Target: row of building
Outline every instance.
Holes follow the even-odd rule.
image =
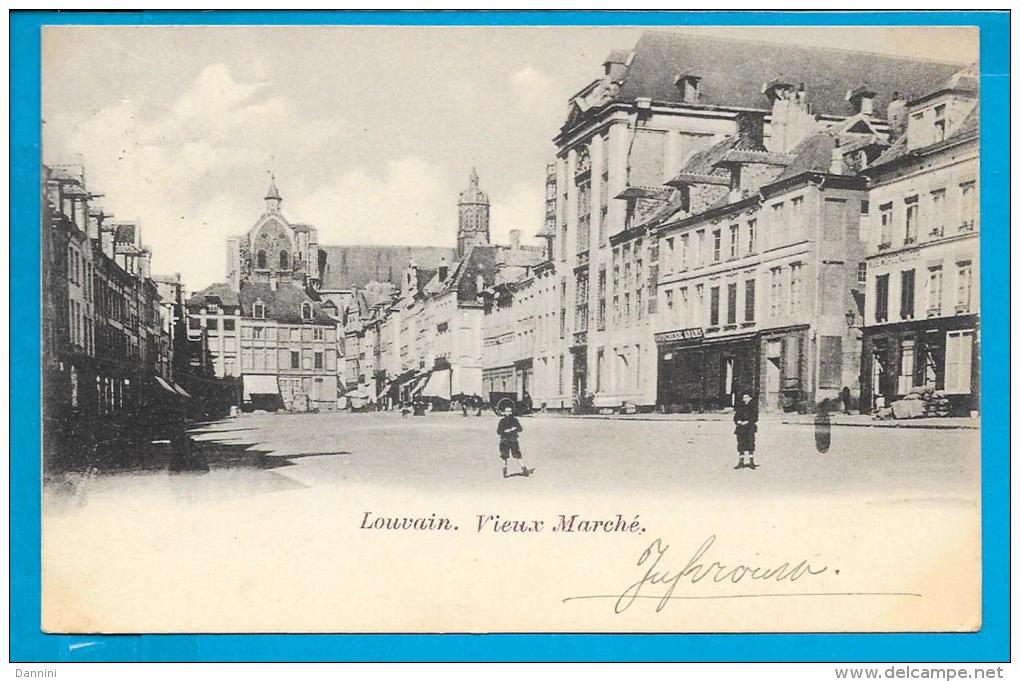
[[[228,240],[227,278],[188,300],[189,338],[206,338],[216,375],[242,377],[245,404],[278,402],[288,409],[390,406],[423,396],[441,408],[466,396],[514,393],[545,409],[699,410],[729,407],[740,392],[750,392],[765,411],[808,409],[821,400],[847,396],[865,412],[913,392],[940,390],[959,414],[977,407],[979,370],[978,261],[978,81],[973,69],[859,53],[750,43],[650,32],[631,50],[610,52],[601,75],[570,98],[566,121],[555,137],[556,161],[546,169],[546,209],[538,246],[523,245],[516,230],[507,245],[492,244],[489,231],[490,204],[474,170],[459,197],[456,248],[319,245],[316,227],[286,221],[274,180],[263,213],[247,234]]]
[[[151,251],[142,244],[140,225],[136,222],[116,221],[99,206],[101,195],[88,190],[82,165],[43,166],[41,201],[41,278],[42,304],[41,355],[43,383],[44,461],[50,470],[84,465],[104,441],[123,440],[126,433],[143,425],[150,411],[185,413],[183,402],[193,397],[181,384],[192,385],[184,323],[184,290],[179,275],[164,277],[150,274]]]

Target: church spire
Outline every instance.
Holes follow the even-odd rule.
[[[280,210],[280,205],[282,202],[282,198],[275,182],[275,174],[270,170],[270,185],[265,198],[268,212],[273,213],[278,213]]]
[[[477,188],[479,184],[479,177],[476,169],[473,165],[469,178],[470,187]]]

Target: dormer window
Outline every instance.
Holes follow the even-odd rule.
[[[312,319],[313,315],[312,306],[308,301],[302,303],[301,308],[301,314],[302,320],[307,321]]]
[[[940,142],[945,139],[946,131],[946,104],[935,106],[934,113],[935,142]]]
[[[700,76],[686,72],[678,75],[675,80],[675,84],[679,92],[680,102],[687,103],[697,103],[700,95],[699,90]]]
[[[253,317],[259,319],[265,319],[266,313],[265,304],[261,302],[257,302],[253,304]]]

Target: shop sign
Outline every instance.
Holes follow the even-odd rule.
[[[704,331],[702,327],[694,327],[655,334],[655,340],[657,344],[672,343],[680,343],[693,344],[700,343],[704,337]]]

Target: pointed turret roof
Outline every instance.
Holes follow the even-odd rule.
[[[265,197],[266,200],[275,200],[282,201],[282,198],[278,189],[275,182],[275,174],[270,173],[271,179],[269,188],[266,196]]]

